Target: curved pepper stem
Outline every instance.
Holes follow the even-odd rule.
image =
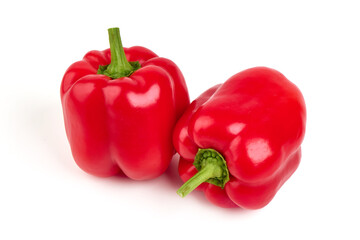
[[[177,194],[182,197],[184,197],[198,187],[201,183],[206,182],[213,184],[222,188],[224,188],[225,184],[229,181],[229,174],[227,166],[225,161],[221,154],[215,150],[211,149],[199,149],[194,161],[194,165],[198,171],[195,175],[186,182],[178,189]]]
[[[100,65],[97,72],[98,74],[102,74],[110,77],[113,79],[130,76],[132,73],[141,67],[139,62],[128,62],[122,45],[119,28],[109,28],[108,30],[110,47],[111,55],[111,64],[103,66]]]

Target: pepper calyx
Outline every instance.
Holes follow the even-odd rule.
[[[195,157],[194,164],[195,168],[199,171],[194,176],[187,181],[178,189],[177,194],[184,197],[198,187],[201,183],[206,182],[224,188],[225,184],[229,181],[229,172],[225,160],[220,153],[213,149],[199,149]]]
[[[108,65],[100,65],[98,69],[97,74],[102,74],[114,79],[131,76],[130,75],[141,67],[140,63],[138,61],[134,62],[128,62],[122,45],[119,28],[109,28],[108,30],[110,47],[111,57],[111,63]]]
[[[224,188],[225,184],[229,181],[229,173],[226,162],[223,157],[220,153],[213,149],[199,149],[194,161],[194,165],[197,170],[199,171],[203,168],[210,164],[216,166],[214,170],[214,176],[206,181],[207,182],[220,187]]]

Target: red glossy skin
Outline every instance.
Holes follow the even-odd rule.
[[[189,98],[184,78],[178,67],[170,60],[159,57],[151,51],[142,47],[132,47],[124,50],[128,61],[139,61],[142,66],[128,77],[113,79],[104,75],[97,74],[98,66],[110,64],[111,60],[110,50],[88,52],[81,61],[76,62],[68,68],[63,78],[61,86],[61,95],[66,131],[74,159],[81,169],[93,175],[104,177],[115,175],[122,171],[127,176],[132,179],[141,180],[154,178],[162,174],[167,168],[175,150],[172,145],[172,131],[177,120],[189,104]]]
[[[304,137],[306,117],[305,103],[302,95],[297,87],[276,70],[263,67],[256,67],[241,72],[233,76],[221,85],[215,86],[204,93],[192,103],[178,122],[174,131],[173,139],[175,148],[181,156],[179,164],[179,173],[183,181],[186,181],[198,172],[193,165],[194,158],[199,148],[205,149],[211,148],[221,153],[225,160],[230,174],[230,179],[223,189],[209,183],[202,183],[197,189],[204,191],[207,198],[210,202],[222,207],[240,207],[248,209],[256,209],[261,208],[268,204],[285,181],[291,176],[298,166],[301,158],[301,150],[300,145]]]

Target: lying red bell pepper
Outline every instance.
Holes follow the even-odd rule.
[[[81,169],[91,174],[102,177],[112,176],[122,172],[131,179],[141,180],[155,178],[165,171],[175,151],[172,145],[172,131],[177,120],[189,104],[189,98],[184,78],[178,67],[170,60],[159,57],[151,51],[143,47],[123,48],[118,27],[109,29],[110,49],[102,51],[89,51],[82,60],[74,63],[67,70],[63,78],[61,86],[61,97],[66,131],[74,159]]]
[[[235,75],[222,84],[215,86],[204,93],[191,104],[176,125],[173,136],[174,146],[181,156],[179,164],[179,174],[185,183],[178,191],[179,196],[185,196],[197,187],[204,192],[209,201],[221,207],[240,207],[248,209],[256,209],[261,208],[268,204],[282,185],[293,173],[299,165],[301,154],[301,145],[305,132],[306,112],[303,96],[297,87],[276,70],[263,67],[257,67],[246,70]]]

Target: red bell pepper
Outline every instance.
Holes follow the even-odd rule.
[[[248,209],[256,209],[261,208],[268,204],[282,185],[293,173],[299,165],[301,154],[301,145],[305,131],[306,113],[304,99],[298,88],[283,75],[275,70],[263,67],[256,67],[241,72],[233,76],[221,85],[215,86],[204,93],[191,104],[176,125],[173,136],[174,146],[181,156],[179,164],[179,174],[185,183],[178,191],[179,196],[185,196],[196,188],[203,191],[210,202],[222,207],[240,207]]]
[[[108,29],[110,41],[110,49],[102,51],[89,51],[82,60],[74,63],[67,70],[63,78],[61,86],[61,97],[66,131],[74,159],[81,169],[91,174],[102,177],[112,176],[122,172],[131,179],[141,180],[154,178],[162,174],[166,169],[175,152],[172,143],[172,132],[177,120],[189,104],[189,98],[184,78],[178,67],[170,60],[159,57],[154,53],[146,48],[137,46],[123,49],[118,28]]]

